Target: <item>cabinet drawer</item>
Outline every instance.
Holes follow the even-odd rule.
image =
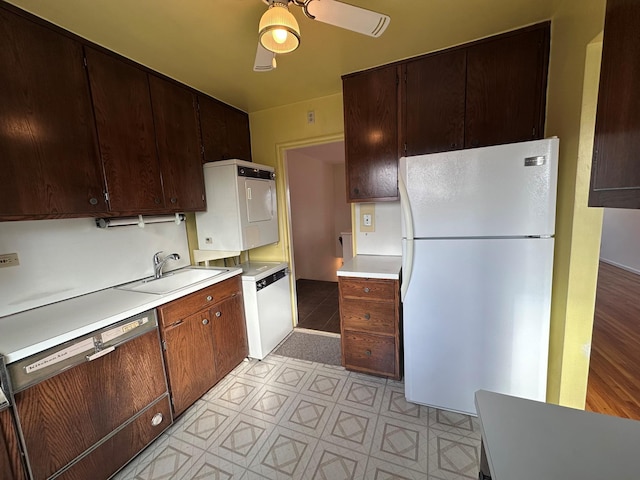
[[[392,335],[396,333],[395,304],[390,302],[372,302],[364,300],[354,299],[343,299],[340,306],[342,325],[343,329],[359,330],[374,333],[388,334]]]
[[[394,301],[397,293],[397,281],[393,280],[358,278],[349,277],[348,279],[339,278],[339,283],[340,293],[341,297],[350,297],[374,300],[381,300]]]
[[[161,434],[172,422],[168,395],[162,398],[125,427],[59,476],[58,480],[84,480],[90,478],[94,480],[106,480]],[[155,426],[153,420],[157,414],[161,414],[155,419],[161,421]]]
[[[164,327],[171,325],[186,317],[211,306],[225,299],[241,293],[241,286],[240,275],[213,285],[164,305],[158,307],[159,323]]]
[[[342,336],[342,344],[345,367],[348,368],[365,372],[390,376],[395,376],[396,365],[395,344],[395,338],[351,332],[344,332]]]

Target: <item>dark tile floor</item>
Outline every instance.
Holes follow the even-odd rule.
[[[296,280],[298,315],[298,327],[335,333],[340,333],[338,282],[321,281],[302,279]]]

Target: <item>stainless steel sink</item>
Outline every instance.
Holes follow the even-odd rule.
[[[167,294],[209,279],[229,271],[229,269],[221,268],[186,268],[177,271],[166,273],[160,279],[151,278],[124,285],[117,287],[118,289],[156,294]]]

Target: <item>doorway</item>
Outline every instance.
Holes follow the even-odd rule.
[[[351,231],[351,207],[346,200],[344,141],[338,141],[316,145],[288,149],[285,154],[289,201],[289,215],[291,226],[291,255],[295,273],[298,314],[298,327],[338,334],[340,330],[338,300],[337,271],[343,264],[341,234]]]

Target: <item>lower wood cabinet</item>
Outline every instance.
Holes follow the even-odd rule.
[[[236,276],[169,303],[158,308],[163,343],[164,357],[172,400],[173,411],[176,417],[182,413],[242,361],[248,354],[248,347],[240,276]]]
[[[342,355],[342,365],[350,370],[397,379],[402,378],[401,334],[399,300],[399,280],[346,277],[339,277]]]
[[[10,409],[0,410],[0,472],[2,475],[1,479],[12,480],[26,480],[26,476],[19,449],[19,441]]]

